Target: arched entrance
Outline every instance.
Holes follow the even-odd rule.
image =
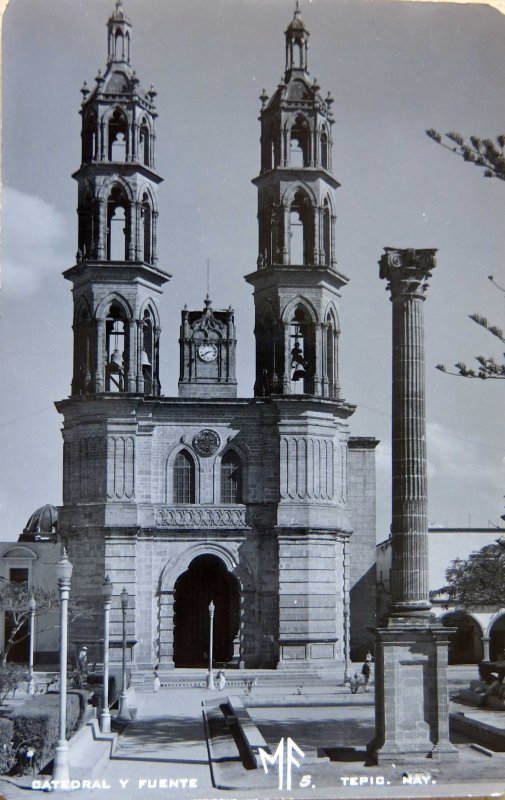
[[[490,656],[491,660],[503,660],[503,655],[505,652],[505,614],[501,614],[493,623],[490,630]]]
[[[209,605],[212,599],[215,606],[213,647],[213,663],[225,664],[232,660],[234,653],[234,641],[238,635],[240,594],[237,580],[229,573],[220,558],[212,555],[202,555],[194,559],[189,566],[188,570],[177,579],[174,589],[174,663],[176,667],[188,667],[207,666],[209,643]]]
[[[477,663],[483,658],[482,631],[477,621],[467,613],[462,611],[455,611],[447,614],[440,620],[445,627],[456,627],[457,629],[455,633],[449,635],[449,664],[466,664]]]

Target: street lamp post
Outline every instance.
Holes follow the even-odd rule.
[[[34,672],[33,668],[34,666],[34,633],[36,606],[36,601],[34,595],[32,594],[29,601],[29,672],[28,695],[35,695]]]
[[[109,684],[109,625],[111,601],[113,586],[108,575],[107,575],[102,585],[102,595],[104,607],[104,641],[103,664],[103,680],[102,703],[102,708],[100,716],[100,727],[102,733],[111,733],[111,717],[109,709],[108,684]]]
[[[131,720],[126,689],[126,614],[128,606],[129,596],[126,587],[123,587],[120,597],[122,612],[122,690],[119,699],[119,708],[118,719],[121,720],[127,721]]]
[[[207,680],[207,689],[215,689],[213,671],[212,672],[213,652],[213,622],[214,618],[215,606],[211,599],[209,606],[209,664]]]
[[[67,689],[68,606],[71,579],[73,567],[67,556],[65,547],[61,559],[57,565],[58,586],[60,598],[60,697],[59,724],[59,737],[54,756],[53,781],[60,781],[60,788],[64,789],[64,785],[69,782],[68,745],[66,738],[66,711]]]

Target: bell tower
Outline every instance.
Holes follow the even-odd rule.
[[[131,65],[131,24],[124,12],[121,0],[117,0],[114,11],[108,22],[108,57],[104,75],[99,71],[91,91],[85,82],[82,88],[82,151],[81,166],[73,176],[78,185],[78,244],[76,264],[63,275],[73,283],[74,321],[74,347],[72,395],[92,395],[104,393],[132,393],[155,396],[160,394],[159,369],[159,346],[160,328],[158,302],[162,286],[171,277],[159,268],[156,246],[157,210],[156,187],[162,180],[155,170],[154,154],[156,109],[154,103],[156,93],[153,86],[145,92]]]
[[[323,100],[317,80],[310,81],[308,66],[308,34],[297,4],[294,16],[286,31],[286,62],[284,75],[270,99],[263,89],[261,97],[261,167],[259,176],[253,180],[258,190],[259,251],[256,271],[245,278],[254,288],[256,353],[255,396],[298,394],[339,398],[338,353],[338,306],[341,289],[349,280],[337,271],[335,251],[335,194],[339,184],[332,174],[332,98],[330,94]]]

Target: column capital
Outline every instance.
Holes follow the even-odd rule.
[[[392,300],[400,296],[411,296],[423,299],[429,285],[428,280],[431,276],[431,272],[436,266],[436,249],[399,249],[386,247],[379,263],[380,269],[380,278],[388,281],[386,289],[390,291]]]

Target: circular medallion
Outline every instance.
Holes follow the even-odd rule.
[[[193,441],[193,446],[195,450],[200,456],[207,457],[212,455],[217,451],[220,446],[221,442],[219,435],[214,431],[210,429],[204,429],[194,436]]]
[[[218,352],[217,348],[215,344],[211,342],[206,342],[198,345],[198,355],[201,360],[208,363],[216,359]]]

